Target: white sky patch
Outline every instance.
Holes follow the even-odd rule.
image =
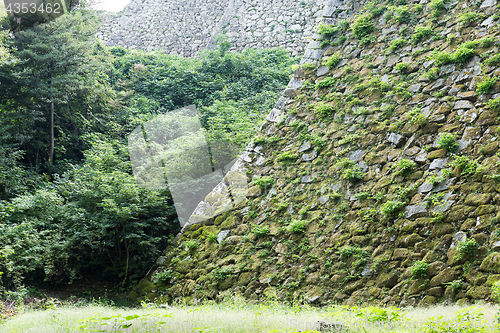
[[[101,10],[114,12],[118,12],[122,10],[126,5],[130,3],[131,0],[100,0],[102,1],[97,1],[99,2],[91,7],[97,10]]]

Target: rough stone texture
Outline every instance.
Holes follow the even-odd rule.
[[[315,305],[334,301],[346,304],[409,305],[429,305],[443,298],[461,304],[472,303],[479,299],[492,300],[489,289],[492,283],[500,279],[499,226],[500,210],[499,159],[496,155],[500,111],[489,105],[490,99],[500,97],[500,84],[496,84],[489,95],[476,94],[477,83],[489,76],[500,76],[499,65],[485,66],[484,60],[500,50],[500,42],[476,51],[464,64],[455,63],[438,67],[432,51],[454,52],[461,43],[500,35],[496,25],[482,25],[480,19],[465,30],[459,20],[462,13],[480,9],[481,2],[447,2],[447,9],[435,23],[427,1],[422,1],[423,13],[411,12],[415,16],[409,24],[400,25],[388,16],[374,21],[373,43],[362,44],[348,29],[341,34],[347,38],[342,45],[337,44],[340,34],[330,39],[331,45],[322,45],[321,36],[311,41],[301,61],[316,64],[310,71],[297,71],[287,87],[294,92],[286,91],[275,106],[284,120],[279,122],[266,121],[261,128],[258,138],[273,136],[281,139],[278,144],[262,144],[257,155],[250,143],[238,162],[245,166],[249,185],[246,200],[232,210],[185,229],[165,252],[159,270],[172,269],[174,281],[152,286],[154,267],[132,296],[142,300],[145,295],[160,302],[182,299],[191,302],[203,299],[218,299],[235,291],[255,301],[272,295],[287,300],[302,297]],[[334,24],[344,18],[351,24],[365,2],[331,0],[325,13],[323,23]],[[438,36],[456,35],[453,45],[430,37],[391,52],[388,47],[393,40],[401,38],[410,39],[416,25],[431,26]],[[451,133],[459,145],[457,156],[435,145],[441,133]],[[257,175],[273,179],[272,191],[257,191],[258,186],[251,182]],[[413,266],[418,260],[429,264],[426,277],[411,280]],[[216,244],[209,242],[208,235],[231,229],[231,240]],[[342,60],[331,70],[320,69],[327,57],[337,53]],[[334,106],[328,117],[320,117],[315,111],[320,102]],[[187,253],[182,243],[191,239],[199,243],[196,253]],[[403,75],[393,67],[402,62],[409,63],[408,72]],[[486,4],[481,12],[492,17],[498,9]],[[215,210],[217,203],[202,202],[199,209]],[[458,280],[465,282],[458,291],[446,284]],[[293,157],[285,161],[277,158],[285,151]],[[315,85],[323,79],[332,85],[326,88]],[[205,270],[196,280],[190,270]],[[463,270],[465,262],[470,262],[468,274]],[[405,36],[399,35],[402,30],[410,31]],[[266,162],[256,163],[261,156]],[[146,292],[149,287],[157,292]]]
[[[167,53],[185,56],[192,56],[203,50],[215,48],[217,35],[225,34],[233,45],[232,49],[283,47],[291,51],[293,55],[303,54],[309,38],[313,37],[313,28],[319,21],[325,8],[326,0],[314,0],[305,2],[277,0],[255,1],[233,0],[196,0],[184,1],[169,0],[165,1],[155,0],[132,0],[122,14],[103,14],[101,18],[102,24],[97,37],[106,45],[120,46],[132,49],[163,50]]]

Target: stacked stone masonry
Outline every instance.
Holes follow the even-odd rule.
[[[373,8],[367,2],[329,1],[323,12],[323,23],[332,24],[327,34],[317,35],[306,49],[299,68],[258,134],[242,155],[234,171],[244,171],[249,184],[245,202],[232,210],[212,218],[203,218],[203,210],[182,232],[132,293],[133,297],[164,302],[180,299],[190,302],[206,299],[218,299],[236,293],[255,300],[273,298],[284,300],[301,299],[313,304],[342,303],[351,305],[374,304],[389,306],[426,305],[439,302],[471,303],[479,299],[495,302],[491,287],[500,279],[500,63],[500,10],[496,0],[476,1],[425,1],[381,1]],[[206,212],[216,210],[225,200],[209,194],[202,205]],[[224,186],[232,187],[227,179]]]
[[[232,43],[233,49],[285,47],[295,55],[300,55],[312,37],[314,27],[321,19],[321,13],[325,4],[325,0],[288,1],[280,0],[251,1],[237,0],[191,0],[187,1],[163,0],[132,0],[122,14],[110,14],[102,16],[102,24],[98,37],[105,45],[120,46],[133,49],[156,50],[163,50],[167,53],[185,56],[192,56],[205,49],[212,49],[216,44],[216,38],[224,33]]]

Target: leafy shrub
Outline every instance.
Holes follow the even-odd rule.
[[[343,260],[345,260],[351,257],[351,256],[358,255],[364,256],[367,255],[367,252],[356,246],[350,246],[342,248],[336,253],[340,255],[340,259]]]
[[[332,77],[328,77],[323,80],[318,82],[316,85],[317,88],[328,88],[333,86],[338,82],[336,78]]]
[[[332,116],[335,111],[335,109],[333,105],[321,102],[315,105],[314,109],[315,115],[316,113],[319,117],[324,118]]]
[[[406,159],[401,159],[391,167],[397,170],[396,173],[397,175],[401,175],[405,177],[409,175],[414,171],[416,167],[416,163],[414,161]]]
[[[500,53],[495,53],[495,54],[491,56],[483,62],[487,65],[490,66],[492,66],[500,64]]]
[[[461,280],[455,280],[450,282],[448,282],[444,284],[450,287],[451,287],[452,291],[455,293],[459,291],[463,284],[463,281]]]
[[[342,59],[340,56],[340,55],[337,51],[336,53],[326,59],[325,64],[330,70],[334,68]]]
[[[476,94],[489,94],[493,88],[493,87],[498,80],[498,78],[496,77],[487,77],[485,80],[477,84]]]
[[[287,230],[293,233],[301,233],[305,232],[306,228],[307,228],[308,222],[303,220],[295,220],[291,222],[292,223],[288,226]]]
[[[297,153],[293,153],[290,151],[286,151],[277,156],[276,160],[279,162],[285,162],[296,161],[298,157],[298,155]]]
[[[251,231],[258,237],[263,237],[269,235],[270,231],[269,227],[267,226],[251,225]]]
[[[470,25],[479,19],[479,15],[475,12],[465,12],[460,15],[458,19],[462,27],[466,27]]]
[[[185,242],[184,245],[187,251],[189,251],[189,252],[197,250],[199,247],[199,243],[195,240],[189,240]]]
[[[388,217],[394,217],[394,216],[397,212],[403,208],[404,204],[403,202],[399,201],[388,201],[382,205],[381,208],[381,212]]]
[[[217,241],[218,236],[217,233],[212,233],[208,234],[207,238],[210,243],[216,243]]]
[[[454,62],[454,59],[452,54],[448,52],[443,51],[441,52],[436,52],[433,57],[435,61],[437,66],[441,66],[449,64]]]
[[[319,23],[321,24],[317,27],[317,33],[327,38],[329,38],[333,36],[338,33],[341,29],[337,26],[333,25],[328,25],[323,23]]]
[[[412,277],[415,278],[424,278],[427,276],[427,272],[429,267],[429,264],[424,261],[418,261],[414,263],[411,268]]]
[[[468,156],[462,155],[464,156],[453,156],[454,160],[450,162],[450,166],[455,167],[461,170],[461,175],[464,176],[470,176],[475,174],[478,169],[479,163],[475,160],[471,160]]]
[[[222,281],[226,279],[231,276],[234,272],[234,269],[232,268],[222,268],[218,267],[211,271],[212,276],[218,281]]]
[[[462,242],[457,245],[457,249],[458,255],[457,253],[458,258],[462,258],[468,255],[470,255],[474,253],[479,247],[479,246],[478,242],[474,239],[470,239]]]
[[[432,16],[435,18],[439,17],[442,13],[442,12],[446,10],[445,4],[450,1],[448,0],[431,0],[431,1],[428,6],[432,9]]]
[[[410,67],[410,64],[405,62],[400,62],[402,63],[398,63],[395,67],[395,70],[403,74],[407,72]]]
[[[453,57],[453,61],[458,64],[463,65],[474,55],[475,51],[475,50],[468,45],[464,43],[454,52]]]
[[[374,18],[379,16],[383,14],[387,9],[387,7],[382,5],[379,5],[379,3],[374,1],[372,1],[367,3],[366,3],[365,7],[371,14]]]
[[[448,151],[450,152],[454,152],[458,149],[458,144],[455,139],[455,135],[454,135],[450,133],[442,133],[439,137],[437,143],[437,147],[440,148],[444,148]]]
[[[413,34],[411,39],[412,43],[416,44],[421,41],[425,38],[434,35],[434,30],[432,27],[416,26],[414,30],[414,34]]]
[[[365,13],[357,16],[356,17],[351,25],[351,28],[355,37],[360,40],[366,37],[374,31],[375,27],[374,22],[373,24],[372,16],[369,14]]]
[[[343,179],[346,179],[352,182],[356,182],[361,180],[363,179],[365,175],[359,167],[355,166],[348,168],[343,171],[342,176]]]
[[[253,183],[258,186],[264,191],[270,188],[274,183],[274,181],[272,177],[268,176],[262,177],[258,176],[252,179]]]
[[[489,100],[488,104],[486,105],[490,108],[496,110],[500,110],[500,97],[498,98]]]
[[[401,7],[396,7],[394,10],[395,14],[394,19],[398,24],[406,23],[410,22],[411,18],[411,13],[408,7],[409,6],[399,6]]]
[[[394,40],[390,43],[390,45],[388,49],[389,52],[393,52],[398,49],[402,48],[406,43],[405,39],[399,38]]]
[[[164,271],[155,273],[152,278],[153,283],[157,284],[158,283],[166,283],[169,279],[173,277],[173,271],[169,269],[169,270]]]

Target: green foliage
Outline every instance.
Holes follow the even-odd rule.
[[[354,35],[357,39],[361,40],[367,37],[374,31],[375,27],[372,17],[370,14],[364,13],[366,14],[361,14],[356,16],[352,24],[351,23],[351,28]]]
[[[316,85],[317,88],[329,88],[333,86],[338,82],[336,78],[332,77],[329,76],[323,80],[318,82]]]
[[[461,288],[463,284],[463,281],[461,280],[456,280],[449,282],[445,283],[445,285],[447,285],[451,288],[454,293],[458,292]]]
[[[493,88],[493,87],[498,80],[498,77],[487,77],[481,82],[477,84],[476,94],[489,94]]]
[[[375,18],[383,14],[387,9],[387,7],[382,5],[381,6],[379,1],[372,1],[365,4],[365,8],[370,12],[373,18]]]
[[[258,237],[263,237],[269,235],[270,231],[269,227],[267,226],[251,225],[251,231]]]
[[[474,254],[474,253],[479,247],[479,246],[478,242],[474,239],[470,239],[460,242],[457,246],[457,257],[460,259],[465,257],[466,256]]]
[[[437,147],[440,148],[444,148],[448,151],[450,152],[454,152],[456,151],[458,147],[458,143],[456,141],[455,135],[450,133],[441,133],[437,141]]]
[[[394,7],[394,20],[399,24],[407,23],[411,21],[412,14],[411,13],[409,7],[405,5],[405,6]]]
[[[229,277],[234,273],[234,269],[231,267],[227,267],[222,268],[218,267],[211,271],[212,276],[218,281],[222,281]]]
[[[427,276],[427,272],[429,267],[429,264],[424,261],[418,261],[414,263],[411,268],[412,277],[415,278],[424,278]]]
[[[335,112],[336,111],[333,105],[322,102],[318,103],[314,106],[314,111],[319,117],[324,118],[331,117]]]
[[[414,30],[414,34],[412,35],[411,40],[413,44],[416,44],[421,41],[425,38],[429,38],[430,36],[434,35],[434,30],[432,27],[428,26],[416,26]]]
[[[209,235],[208,233],[207,240],[211,243],[216,243],[217,241],[217,235],[218,237],[217,233],[210,233]]]
[[[409,70],[410,66],[410,64],[405,62],[400,62],[394,67],[396,71],[400,72],[400,73],[404,74]]]
[[[406,40],[402,38],[400,38],[393,40],[390,44],[388,50],[388,52],[393,52],[396,50],[401,48],[406,44]]]
[[[200,245],[197,240],[189,240],[185,242],[184,243],[185,249],[189,252],[190,252],[194,251],[198,249]]]
[[[296,153],[292,153],[291,151],[287,151],[278,155],[276,159],[279,162],[287,162],[296,161],[298,157],[298,154]]]
[[[479,16],[477,12],[468,11],[459,15],[458,19],[462,27],[466,27],[469,26],[479,19]]]
[[[489,66],[494,66],[500,64],[500,55],[499,53],[495,53],[485,60],[484,63]]]
[[[461,175],[466,177],[474,175],[478,169],[479,165],[477,161],[475,160],[471,160],[468,156],[464,155],[462,156],[458,156],[454,155],[452,160],[454,161],[450,162],[450,166],[455,167],[461,170]]]
[[[396,175],[403,175],[401,176],[406,177],[408,176],[414,171],[416,167],[416,163],[414,161],[406,159],[401,159],[395,163],[392,167],[392,168],[396,169]]]
[[[488,107],[494,110],[500,110],[500,97],[495,99],[490,99],[487,104]]]
[[[288,229],[289,232],[294,233],[304,233],[308,225],[308,222],[304,220],[293,220],[289,225],[287,229]]]
[[[169,279],[171,279],[174,275],[173,276],[173,271],[169,269],[161,272],[157,272],[153,275],[152,279],[153,283],[157,284],[160,283],[167,283]]]
[[[400,201],[393,201],[392,200],[385,202],[381,207],[381,213],[385,215],[390,218],[394,217],[396,213],[400,211],[404,206],[404,203]]]
[[[337,65],[342,59],[339,53],[337,51],[336,53],[326,59],[325,64],[330,70],[336,67]]]
[[[260,186],[262,190],[266,191],[267,190],[273,186],[274,182],[273,178],[269,176],[262,177],[258,176],[258,177],[253,178],[253,183],[258,186]]]
[[[356,246],[348,246],[340,249],[337,253],[340,257],[341,260],[345,260],[353,256],[356,256],[365,257],[369,254],[367,252]]]
[[[432,16],[435,18],[439,17],[446,9],[445,4],[450,1],[448,0],[431,0],[431,1],[428,5],[432,10]]]

